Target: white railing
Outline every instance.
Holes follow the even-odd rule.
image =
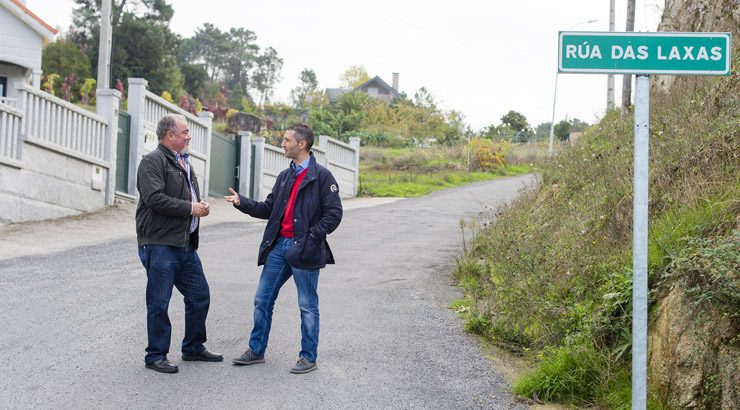
[[[263,168],[263,173],[276,177],[278,176],[280,172],[286,169],[290,162],[285,156],[282,149],[266,144],[264,145]]]
[[[358,164],[355,163],[356,154],[355,156],[356,149],[349,145],[332,138],[327,138],[326,149],[328,158],[334,163],[351,169],[356,168]]]
[[[155,131],[158,123],[164,115],[173,113],[182,115],[187,118],[191,140],[189,144],[189,149],[191,153],[203,155],[208,155],[207,146],[209,135],[209,126],[205,124],[197,117],[185,110],[167,101],[153,93],[147,91],[145,94],[144,113],[144,119],[150,129]]]
[[[322,148],[317,146],[318,145],[314,145],[311,149],[314,155],[316,162],[326,167],[328,165],[327,162],[327,155],[326,151]]]
[[[17,98],[3,97],[0,96],[0,104],[4,104],[13,107],[17,107]]]
[[[8,159],[13,161],[18,160],[18,146],[20,143],[20,137],[21,123],[23,116],[22,112],[13,107],[0,102],[0,158]]]
[[[100,161],[104,161],[104,143],[107,120],[95,114],[59,98],[24,84],[18,89],[21,95],[20,100],[24,115],[23,128],[22,132],[27,141],[40,143],[49,147],[83,155]]]

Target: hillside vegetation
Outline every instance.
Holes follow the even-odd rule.
[[[540,190],[526,194],[488,221],[476,221],[476,236],[457,265],[456,276],[467,297],[452,306],[465,317],[467,329],[513,351],[527,355],[538,364],[534,372],[518,380],[513,391],[530,398],[535,392],[540,399],[611,408],[630,408],[630,379],[632,263],[632,196],[633,118],[611,111],[601,122],[587,130],[578,143],[542,167]],[[740,335],[740,99],[739,49],[735,46],[732,77],[678,78],[669,92],[651,92],[650,145],[649,262],[651,354],[649,391],[651,408],[724,408],[738,402]],[[685,309],[665,309],[669,294],[676,296]],[[660,334],[678,326],[687,330],[683,336]],[[655,326],[665,320],[666,311],[678,325]],[[682,384],[680,374],[693,379]],[[696,344],[683,343],[691,336]]]

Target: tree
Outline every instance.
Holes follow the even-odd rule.
[[[254,42],[257,38],[255,33],[244,28],[231,28],[227,35],[227,53],[225,57],[223,66],[226,83],[232,90],[238,89],[246,95],[249,95],[249,88],[256,85],[256,80],[253,85],[250,77],[253,68],[260,63],[259,48]]]
[[[573,118],[570,122],[572,127],[571,126],[571,131],[576,132],[581,132],[586,130],[589,126],[589,124],[577,118]]]
[[[568,139],[570,135],[572,126],[570,121],[566,120],[562,120],[555,125],[554,130],[554,135],[561,141],[569,140]]]
[[[169,30],[168,25],[175,10],[164,0],[114,0],[112,4],[112,15],[113,35],[111,59],[111,78],[143,77],[149,81],[150,89],[158,94],[165,90],[178,93],[182,85],[182,76],[176,64],[174,54],[180,44],[177,36]],[[69,36],[88,57],[92,67],[97,67],[100,23],[100,0],[75,0],[77,6],[73,11],[73,24]],[[112,84],[100,85],[107,87]]]
[[[501,117],[502,124],[510,128],[515,131],[515,142],[528,142],[534,135],[534,134],[525,116],[517,111],[510,110],[507,114]]]
[[[510,127],[516,131],[520,131],[529,128],[528,121],[524,115],[516,111],[510,110],[507,114],[501,117],[501,123]]]
[[[55,73],[65,77],[74,72],[79,78],[86,78],[90,77],[91,69],[90,60],[77,46],[74,42],[66,38],[61,38],[56,41],[46,46],[43,51],[42,56],[42,71],[46,73]]]
[[[257,59],[257,69],[254,78],[254,87],[260,94],[259,104],[263,105],[268,103],[274,90],[275,85],[279,79],[283,61],[278,55],[276,50],[269,46]]]
[[[432,94],[427,88],[422,86],[414,95],[414,103],[416,106],[430,110],[432,112],[437,112],[437,107],[436,102]]]
[[[291,99],[295,107],[299,109],[304,109],[306,106],[310,96],[318,91],[318,81],[315,73],[312,69],[304,68],[300,74],[299,79],[299,85],[291,91]]]
[[[204,23],[202,28],[197,28],[193,37],[184,40],[179,54],[178,59],[181,64],[186,63],[200,65],[206,72],[210,81],[215,81],[223,75],[224,57],[228,55],[231,48],[228,35],[210,23]]]
[[[61,38],[56,41],[46,46],[43,51],[42,56],[42,71],[47,74],[57,73],[61,78],[66,78],[72,74],[78,79],[85,79],[91,77],[91,65],[87,56],[79,49],[75,43],[66,38]],[[81,86],[79,83],[73,84],[73,93],[78,93]],[[61,91],[58,86],[54,93]]]
[[[536,126],[535,131],[535,138],[538,140],[549,138],[549,134],[551,125],[551,122],[544,122]]]
[[[339,78],[340,82],[340,87],[349,89],[353,89],[362,84],[370,79],[369,75],[363,65],[353,65],[348,68]]]
[[[124,14],[118,28],[113,31],[113,42],[111,64],[112,78],[125,78],[138,77],[147,79],[150,91],[160,95],[162,91],[169,91],[178,98],[182,91],[183,79],[172,50],[177,48],[178,42],[176,37],[166,26],[153,24],[132,14]]]

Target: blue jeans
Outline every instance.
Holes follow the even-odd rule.
[[[260,277],[254,301],[254,325],[249,342],[249,346],[252,351],[260,356],[264,355],[268,342],[274,305],[282,285],[292,276],[296,286],[301,318],[301,351],[299,355],[312,362],[316,362],[319,337],[319,307],[317,289],[319,274],[319,270],[309,270],[296,268],[289,265],[285,258],[285,254],[293,244],[293,238],[280,237],[268,256]]]
[[[210,302],[209,287],[205,277],[200,259],[196,251],[189,245],[183,248],[163,245],[146,245],[139,248],[139,254],[142,264],[146,269],[148,278],[146,292],[148,344],[146,350],[145,363],[150,364],[166,358],[170,346],[171,336],[171,326],[168,314],[168,307],[174,285],[184,297],[185,309],[185,329],[182,350],[182,354],[197,354],[205,349],[203,344],[206,340],[206,319]]]

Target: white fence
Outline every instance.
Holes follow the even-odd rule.
[[[25,85],[19,88],[21,105],[25,109],[23,133],[26,141],[74,155],[78,155],[99,162],[104,162],[104,142],[107,120],[93,113],[78,107],[64,100],[29,86]]]
[[[350,138],[350,145],[329,137],[323,135],[319,137],[319,145],[326,151],[326,159],[325,166],[332,172],[340,187],[340,192],[349,196],[356,196],[358,190],[359,172],[359,139]]]
[[[176,114],[183,115],[187,120],[191,139],[189,146],[191,165],[196,174],[201,182],[200,193],[205,196],[208,192],[212,122],[213,114],[209,112],[200,112],[196,116],[152,93],[147,90],[148,81],[138,78],[128,78],[129,92],[128,113],[131,117],[131,140],[129,154],[129,165],[127,195],[137,195],[136,182],[136,174],[139,162],[143,156],[152,151],[158,146],[158,138],[156,134],[156,128],[161,118],[167,114]]]
[[[244,195],[257,200],[264,200],[271,191],[278,175],[290,165],[290,159],[286,158],[282,149],[266,144],[264,138],[253,137],[248,133],[240,136],[242,151],[240,157],[239,178],[240,182],[239,191]],[[359,138],[350,138],[350,145],[324,135],[319,137],[318,145],[315,143],[311,150],[317,162],[330,170],[340,186],[340,195],[345,198],[356,196],[359,170]]]
[[[19,166],[19,151],[21,122],[23,117],[23,113],[15,108],[5,104],[0,103],[0,160],[13,165]]]

